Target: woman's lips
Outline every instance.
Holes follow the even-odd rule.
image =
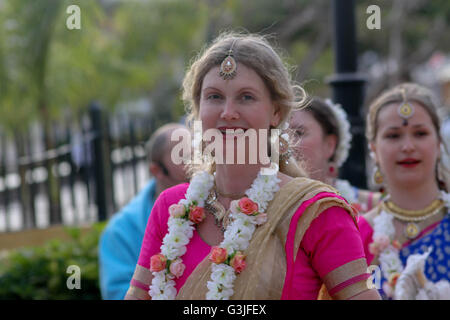
[[[246,128],[236,127],[219,127],[218,129],[222,134],[224,139],[237,138],[245,133],[247,129]]]
[[[406,168],[412,168],[418,165],[421,161],[416,159],[405,159],[401,161],[399,161],[396,163]]]

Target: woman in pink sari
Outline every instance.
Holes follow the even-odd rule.
[[[191,120],[201,121],[203,135],[213,136],[205,148],[202,169],[194,168],[191,182],[165,190],[157,200],[150,215],[137,266],[125,299],[315,299],[326,297],[338,299],[379,299],[378,291],[367,288],[367,267],[363,247],[352,208],[327,185],[307,178],[289,153],[289,138],[283,133],[291,110],[305,104],[304,90],[293,84],[284,64],[266,39],[255,35],[223,34],[202,53],[192,65],[184,80],[184,94]],[[279,165],[267,161],[267,143],[274,140],[269,151],[272,161],[279,154]],[[246,153],[239,159],[240,152]]]

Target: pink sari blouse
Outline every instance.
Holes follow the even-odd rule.
[[[348,212],[340,207],[330,207],[318,216],[310,225],[303,238],[295,260],[290,291],[289,299],[317,299],[320,288],[324,282],[331,296],[335,293],[363,281],[370,276],[366,273],[360,273],[353,277],[347,276],[348,267],[353,268],[362,263],[366,266],[363,244],[357,227]],[[151,256],[160,253],[160,248],[164,237],[168,230],[167,223],[169,216],[168,210],[169,206],[176,203],[184,197],[189,184],[185,183],[166,190],[156,200],[149,218],[138,261],[136,266],[149,270]],[[195,229],[187,248],[186,254],[181,257],[186,268],[182,276],[176,280],[176,287],[177,291],[182,287],[186,280],[195,268],[210,252],[211,246],[204,242]],[[148,291],[148,286],[133,279],[130,285]],[[336,282],[336,277],[342,279]]]

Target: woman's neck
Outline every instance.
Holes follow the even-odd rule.
[[[388,188],[390,200],[398,206],[404,209],[411,210],[418,210],[426,207],[432,203],[439,195],[439,189],[436,183],[433,181],[421,184],[414,187],[408,186],[401,186]]]
[[[219,192],[225,194],[244,195],[246,190],[249,189],[253,181],[254,181],[262,167],[261,165],[257,164],[253,165],[216,165],[216,174],[215,176],[216,186]]]

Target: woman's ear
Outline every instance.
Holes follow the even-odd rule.
[[[329,159],[331,158],[333,154],[335,154],[337,146],[337,136],[333,134],[328,134],[330,135],[325,136],[324,140],[325,144],[326,150],[325,149],[326,158]]]
[[[369,152],[373,153],[373,157],[371,157],[372,159],[375,163],[379,163],[378,161],[376,149],[376,146],[374,142],[370,142],[369,145]]]
[[[276,127],[280,124],[281,120],[281,111],[280,107],[275,106],[274,109],[274,113],[273,113],[271,121],[270,120],[270,125],[275,128]]]

